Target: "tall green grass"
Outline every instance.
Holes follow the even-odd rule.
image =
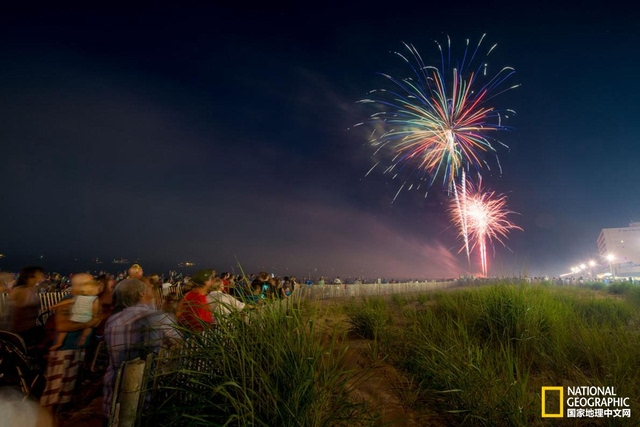
[[[433,305],[419,310],[401,310],[403,327],[391,334],[378,327],[377,336],[385,338],[390,360],[405,371],[420,387],[421,398],[447,412],[457,414],[460,423],[495,425],[529,425],[542,424],[539,387],[553,385],[612,385],[619,396],[629,397],[632,402],[632,414],[640,412],[640,331],[638,327],[639,300],[635,289],[625,289],[624,299],[608,297],[609,293],[565,287],[518,285],[499,283],[495,285],[436,294]],[[378,304],[376,316],[371,316],[372,306],[364,302],[360,314],[353,308],[351,317],[383,318],[394,311],[394,307],[385,308]]]
[[[351,400],[350,392],[357,380],[353,371],[345,368],[344,359],[346,349],[341,344],[342,337],[339,333],[322,335],[315,330],[313,318],[294,307],[288,310],[266,309],[252,315],[249,322],[240,317],[230,317],[227,322],[221,324],[215,333],[191,336],[185,350],[175,351],[166,364],[169,368],[163,372],[159,366],[159,382],[153,402],[145,417],[149,425],[307,426],[369,425],[375,417],[368,412],[365,404]]]
[[[370,297],[363,297],[360,304],[353,303],[347,307],[348,322],[350,326],[350,332],[360,337],[364,338],[377,340],[381,332],[393,323],[393,317],[390,311],[390,307],[384,299],[376,296]],[[397,304],[401,305],[405,304],[405,298],[394,298]]]

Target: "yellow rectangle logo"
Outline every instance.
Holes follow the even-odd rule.
[[[563,417],[564,411],[564,398],[563,387],[554,386],[544,387],[543,385],[541,394],[542,398],[542,418],[559,418]],[[559,413],[546,413],[546,391],[559,391]]]

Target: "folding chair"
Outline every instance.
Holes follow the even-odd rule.
[[[40,368],[35,360],[28,355],[27,348],[23,339],[18,335],[14,333],[6,331],[0,331],[0,384],[10,386],[14,386],[18,385],[23,393],[27,396],[31,394],[37,382],[41,377]]]

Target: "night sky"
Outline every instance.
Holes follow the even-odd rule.
[[[496,147],[502,170],[483,171],[484,186],[507,195],[513,221],[525,230],[511,232],[506,248],[499,245],[490,254],[490,275],[560,275],[577,263],[597,256],[596,238],[602,228],[624,227],[640,218],[639,69],[640,23],[633,6],[552,9],[518,5],[498,6],[433,3],[369,3],[365,6],[236,6],[184,6],[40,8],[4,11],[0,17],[0,138],[4,179],[0,269],[16,270],[31,262],[63,273],[85,269],[89,259],[98,257],[106,262],[98,268],[116,269],[109,261],[114,258],[139,259],[146,271],[166,271],[187,260],[223,271],[237,270],[235,255],[248,273],[262,269],[280,274],[405,278],[414,277],[448,277],[479,272],[478,261],[469,266],[445,211],[449,197],[440,189],[424,193],[404,191],[391,203],[403,181],[376,170],[365,177],[375,160],[362,131],[350,128],[372,112],[358,102],[368,91],[389,85],[379,72],[405,78],[411,71],[393,52],[403,50],[402,42],[412,43],[429,63],[438,54],[434,39],[444,43],[448,34],[455,49],[486,34],[486,45],[498,44],[488,59],[491,67],[513,66],[517,73],[511,81],[522,85],[494,99],[496,107],[518,112],[508,123],[514,130],[498,136],[509,148]]]

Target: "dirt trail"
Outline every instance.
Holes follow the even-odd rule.
[[[425,403],[419,401],[410,384],[410,380],[392,365],[386,361],[382,353],[374,360],[376,354],[374,341],[362,338],[352,334],[346,334],[335,351],[346,351],[343,367],[354,371],[355,375],[352,382],[353,392],[352,396],[358,400],[366,402],[370,405],[370,409],[380,416],[375,425],[386,426],[434,426],[438,427],[452,425],[453,420],[432,409]],[[332,315],[332,308],[337,308],[348,302],[350,298],[323,300],[317,302],[321,310],[326,310],[327,314],[324,319],[323,341],[329,344],[335,331],[346,331],[348,327],[347,316],[338,310]],[[401,328],[401,322],[395,322],[396,327]],[[382,297],[389,300],[393,297],[388,295]]]

